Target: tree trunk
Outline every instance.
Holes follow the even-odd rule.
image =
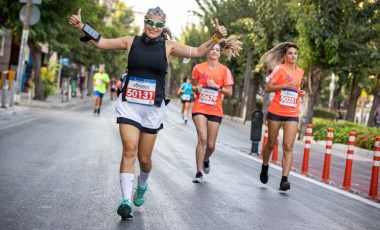
[[[44,94],[43,91],[43,82],[41,76],[41,60],[42,56],[38,46],[33,44],[30,44],[31,52],[32,52],[33,64],[34,79],[35,87],[35,95],[34,99],[37,100],[42,100],[42,101],[46,99]]]
[[[355,73],[353,76],[351,92],[349,98],[347,108],[346,120],[351,122],[355,122],[355,115],[357,104],[357,102],[361,94],[362,89],[360,88],[358,82],[359,78]]]
[[[334,111],[336,109],[340,109],[340,105],[341,101],[336,99],[338,98],[338,97],[341,92],[343,84],[337,83],[339,84],[336,84],[333,95],[333,98],[331,106],[331,111]]]
[[[251,105],[247,108],[249,108],[247,112],[247,118],[248,116],[250,120],[251,119],[251,115],[253,111],[257,109],[257,97],[256,97],[259,87],[259,78],[261,75],[257,73],[253,73],[253,78],[251,78],[251,85],[249,93],[249,105]]]
[[[251,66],[252,58],[252,52],[250,49],[247,54],[246,67],[244,77],[244,84],[243,88],[241,104],[240,109],[240,113],[239,113],[245,123],[246,119],[247,120],[248,101],[250,86],[250,81],[252,74],[252,64]]]
[[[367,125],[369,127],[374,127],[375,123],[375,114],[380,103],[380,75],[378,76],[377,77],[377,84],[375,85],[374,94],[374,98],[372,103],[372,107],[371,108]]]
[[[305,89],[306,93],[303,99],[303,105],[302,114],[300,117],[299,130],[299,134],[298,139],[302,140],[306,133],[307,124],[312,124],[313,110],[315,100],[316,92],[318,91],[319,85],[321,81],[322,75],[323,70],[321,66],[313,66],[308,76],[307,85]]]
[[[318,88],[315,92],[314,99],[314,105],[318,107],[323,108],[323,103],[321,97],[322,86],[323,82],[323,78],[321,76],[321,78]]]

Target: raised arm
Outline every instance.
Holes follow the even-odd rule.
[[[133,37],[131,36],[127,36],[116,38],[109,39],[103,38],[99,33],[100,37],[98,41],[93,40],[95,39],[90,39],[88,40],[92,43],[91,44],[100,49],[111,50],[129,50],[131,45],[133,41]],[[79,9],[77,13],[77,14],[72,15],[69,19],[69,24],[75,28],[83,33],[83,35],[89,34],[86,32],[84,32],[84,28],[85,24],[81,22],[81,9]],[[94,30],[96,29],[92,28],[90,28]],[[87,37],[90,38],[91,36]]]
[[[225,27],[221,25],[219,25],[219,23],[217,19],[215,19],[215,31],[216,31],[212,38],[209,39],[209,40],[197,47],[192,47],[185,45],[179,43],[174,41],[167,41],[170,48],[170,56],[174,56],[184,58],[191,58],[195,59],[203,57],[205,55],[212,49],[214,45],[220,41],[223,37],[227,36],[227,31]]]

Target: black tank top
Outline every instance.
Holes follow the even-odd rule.
[[[168,65],[166,56],[165,41],[162,37],[152,40],[147,39],[147,37],[143,35],[144,36],[137,36],[135,37],[128,56],[128,73],[125,85],[128,86],[128,84],[130,77],[138,77],[140,78],[156,80],[156,93],[155,97],[154,104],[159,107],[161,106],[162,102],[165,98],[165,77],[167,73],[167,69]],[[123,94],[123,100],[125,100],[125,91]]]

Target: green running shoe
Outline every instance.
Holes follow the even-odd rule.
[[[132,206],[129,200],[127,199],[123,200],[119,203],[119,206],[117,210],[118,216],[119,214],[122,218],[123,219],[133,218],[133,215],[131,214],[132,210]]]
[[[148,184],[144,185],[146,186],[137,186],[136,193],[135,191],[134,198],[134,204],[135,206],[139,206],[143,205],[144,201],[144,194],[148,189]]]

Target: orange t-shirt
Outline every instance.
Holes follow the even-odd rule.
[[[267,81],[272,80],[274,83],[274,85],[280,85],[294,81],[298,81],[298,86],[294,88],[288,88],[276,91],[271,103],[269,106],[268,111],[274,114],[282,116],[291,117],[298,117],[299,115],[300,99],[299,95],[300,87],[302,80],[304,72],[302,69],[297,66],[295,72],[290,74],[286,71],[286,67],[284,63],[275,67],[271,74],[267,77]]]
[[[217,90],[213,88],[207,87],[207,79],[212,79],[217,84],[223,87],[230,86],[234,84],[234,80],[230,70],[225,66],[219,63],[214,70],[210,70],[208,66],[207,61],[199,64],[194,67],[192,75],[197,85],[201,84],[203,87],[202,92],[196,94],[196,99],[193,104],[192,113],[201,113],[214,116],[223,117],[222,98],[222,93]]]

